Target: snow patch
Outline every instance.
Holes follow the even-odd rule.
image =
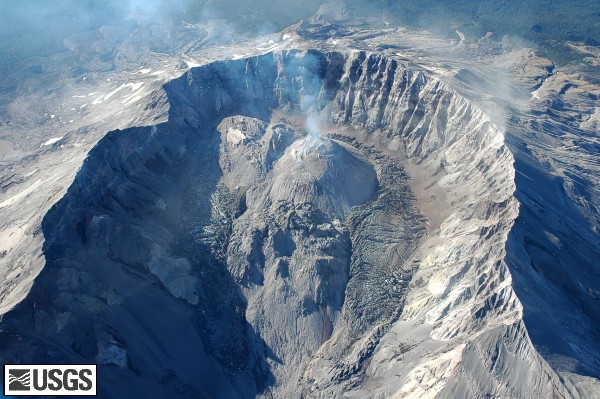
[[[125,84],[123,84],[108,94],[104,96],[103,101],[105,101],[109,99],[115,94],[119,91],[126,87]]]
[[[185,61],[188,67],[189,68],[193,68],[201,66],[202,65],[198,63],[193,61],[185,60],[187,61]]]
[[[39,179],[27,188],[16,194],[8,198],[4,201],[0,203],[0,209],[11,205],[15,203],[19,203],[30,194],[34,192],[38,187],[43,180]]]
[[[64,136],[59,136],[61,137],[52,138],[41,144],[40,147],[44,147],[47,146],[54,144],[58,142],[64,138]]]
[[[124,86],[131,88],[132,92],[139,90],[144,83],[142,82],[139,82],[135,83],[128,83]]]

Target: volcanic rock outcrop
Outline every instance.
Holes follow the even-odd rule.
[[[521,319],[521,306],[512,289],[510,275],[504,261],[506,240],[516,214],[513,159],[503,142],[503,136],[482,111],[433,78],[380,55],[357,51],[325,52],[312,50],[276,52],[250,58],[217,62],[193,69],[164,86],[170,108],[167,123],[108,133],[90,153],[65,197],[50,210],[43,223],[45,266],[26,299],[2,317],[0,356],[15,363],[100,363],[101,393],[104,397],[309,397],[473,397],[477,396],[534,397],[567,396],[567,388],[532,347]]]

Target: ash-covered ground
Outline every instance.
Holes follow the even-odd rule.
[[[3,80],[0,134],[0,357],[10,363],[99,363],[99,392],[102,397],[397,397],[595,397],[600,394],[599,215],[599,84],[593,68],[600,60],[597,48],[574,42],[567,44],[584,58],[579,65],[559,66],[533,50],[490,35],[474,40],[459,32],[453,40],[352,15],[340,4],[322,7],[315,17],[278,32],[250,38],[226,34],[218,21],[199,24],[141,22],[126,33],[108,25],[65,39],[66,50],[28,59]]]

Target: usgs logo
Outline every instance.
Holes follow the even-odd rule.
[[[4,365],[4,395],[19,396],[34,396],[38,395],[69,396],[75,395],[96,396],[96,365]]]

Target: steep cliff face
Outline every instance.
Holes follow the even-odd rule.
[[[484,395],[531,397],[567,396],[571,395],[533,349],[521,320],[521,306],[512,289],[510,274],[504,262],[506,239],[518,210],[514,192],[513,160],[498,130],[481,111],[434,79],[379,55],[362,52],[328,53],[310,50],[273,53],[247,59],[218,62],[193,69],[164,87],[170,106],[168,123],[110,133],[92,150],[65,197],[45,217],[43,227],[46,264],[25,301],[2,317],[2,357],[14,361],[43,363],[61,361],[101,363],[104,396],[144,396],[155,392],[184,397],[292,397],[303,395],[310,397],[446,397]]]

